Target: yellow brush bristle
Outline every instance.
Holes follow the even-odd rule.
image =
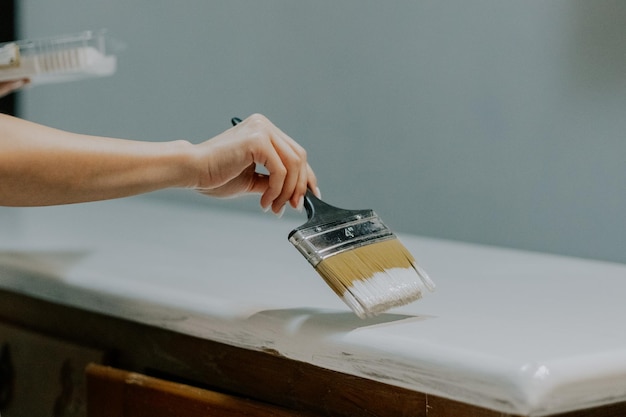
[[[382,313],[390,308],[407,304],[420,298],[425,290],[434,291],[434,284],[426,274],[417,266],[413,257],[397,238],[395,238],[349,250],[324,259],[317,265],[316,270],[328,284],[358,316],[362,318]]]

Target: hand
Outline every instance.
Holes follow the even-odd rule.
[[[14,91],[19,89],[28,84],[28,79],[19,79],[21,80],[5,81],[0,82],[0,98],[9,94]]]
[[[301,209],[305,192],[309,188],[319,194],[315,174],[307,162],[307,153],[301,146],[275,126],[264,116],[256,114],[247,118],[236,126],[197,146],[199,150],[199,162],[203,164],[202,173],[195,188],[203,194],[218,197],[232,197],[246,193],[262,193],[260,204],[266,210],[271,208],[274,213],[280,214],[287,203],[297,209]],[[258,173],[255,169],[257,164],[263,166],[269,174]]]

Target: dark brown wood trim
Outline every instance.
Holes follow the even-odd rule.
[[[156,417],[166,417],[177,415],[188,417],[203,417],[207,416],[234,417],[242,416],[253,417],[316,417],[312,414],[289,410],[259,402],[219,393],[190,386],[96,364],[90,364],[87,368],[87,379],[88,417],[141,417],[145,416]]]
[[[314,413],[320,416],[407,417],[518,417],[401,388],[336,372],[285,358],[276,353],[251,351],[132,322],[55,304],[0,290],[0,320],[47,335],[57,337],[85,346],[107,351],[109,355],[104,364],[128,371],[134,372],[271,404],[288,409]],[[626,415],[626,402],[609,406],[567,414],[560,417],[579,417],[583,416],[609,417]]]

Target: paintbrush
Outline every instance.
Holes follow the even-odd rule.
[[[373,210],[348,210],[335,207],[324,202],[308,190],[303,201],[309,219],[306,223],[290,232],[287,238],[302,254],[333,290],[361,319],[379,314],[391,308],[407,304],[421,298],[425,291],[434,291],[435,285],[423,269],[418,266],[414,258],[397,237],[381,220]],[[231,122],[235,125],[242,120],[234,117]]]
[[[426,290],[433,292],[435,285],[423,269],[418,266],[414,258],[397,237],[381,220],[373,210],[346,210],[329,205],[316,197],[311,191],[307,191],[304,201],[308,219],[306,223],[290,232],[289,241],[297,248],[340,298],[361,318],[377,315],[391,308],[407,304],[421,298]]]

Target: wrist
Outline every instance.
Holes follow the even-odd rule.
[[[200,165],[197,160],[195,149],[195,145],[186,140],[182,139],[164,143],[166,145],[167,165],[171,167],[170,173],[165,181],[164,188],[174,187],[177,188],[191,188],[195,187],[199,176]]]

